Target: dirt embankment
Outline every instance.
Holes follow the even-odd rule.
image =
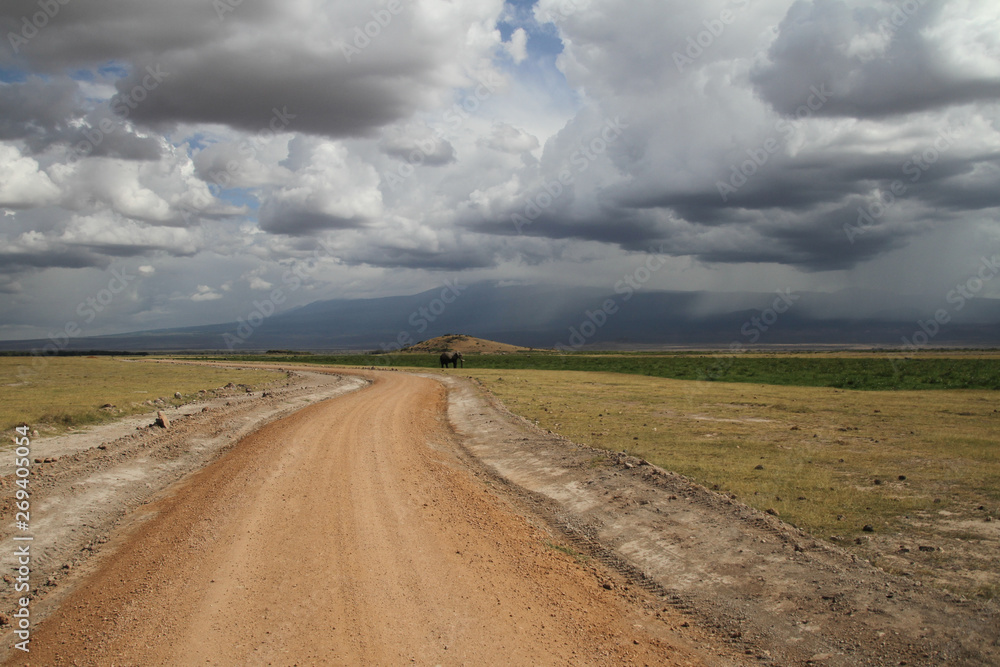
[[[644,585],[668,606],[692,614],[697,624],[716,631],[716,639],[752,657],[754,664],[901,665],[1000,665],[1000,610],[995,602],[985,604],[959,599],[903,577],[894,577],[825,542],[821,542],[775,518],[637,458],[582,446],[537,429],[473,387],[470,382],[448,377],[451,396],[449,415],[462,435],[471,457],[493,471],[499,478],[533,500],[538,512],[580,547]]]

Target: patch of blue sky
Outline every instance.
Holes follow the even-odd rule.
[[[537,0],[506,0],[505,4],[507,9],[522,12],[531,12],[537,3]]]
[[[249,188],[228,188],[214,192],[215,196],[219,199],[235,206],[248,208],[252,211],[256,210],[260,207],[260,202],[256,194],[256,190]]]
[[[27,81],[28,77],[28,71],[18,68],[0,68],[0,82],[5,83],[23,83]]]
[[[565,109],[577,109],[580,104],[579,94],[571,88],[557,64],[557,59],[565,48],[556,26],[551,23],[539,24],[535,18],[533,9],[538,0],[508,0],[502,18],[496,25],[504,42],[508,42],[519,27],[527,33],[526,59],[517,64],[505,53],[500,59],[500,64],[528,89],[543,90],[553,105]]]
[[[110,61],[96,68],[97,73],[106,78],[119,79],[128,76],[130,69],[128,65],[124,63],[116,61]]]
[[[69,76],[72,80],[93,83],[97,81],[97,77],[94,71],[90,69],[81,69],[70,72]]]
[[[534,18],[534,7],[538,0],[508,0],[505,9],[502,20],[498,21],[497,27],[504,42],[509,41],[514,32],[519,28],[523,28],[529,36],[529,55],[533,55],[538,58],[549,58],[553,60],[563,51],[563,44],[554,25],[550,23],[546,24],[539,24]]]
[[[187,144],[189,148],[189,152],[195,150],[202,150],[216,143],[205,133],[201,132],[197,132],[192,135],[184,137],[183,142]]]

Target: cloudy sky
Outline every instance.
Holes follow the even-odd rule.
[[[0,20],[0,339],[43,337],[76,323],[82,335],[233,321],[282,288],[281,310],[320,299],[417,293],[454,279],[611,286],[655,254],[667,259],[645,288],[724,291],[877,289],[924,296],[931,310],[978,271],[982,257],[1000,252],[1000,6],[995,0],[354,0],[3,0]],[[984,283],[977,297],[1000,297],[1000,279]]]

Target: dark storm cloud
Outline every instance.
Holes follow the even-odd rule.
[[[833,0],[801,1],[785,6],[769,47],[755,55],[734,51],[743,19],[710,39],[701,59],[688,63],[680,78],[670,59],[622,58],[620,45],[638,44],[655,20],[624,10],[624,3],[606,2],[591,15],[583,11],[559,25],[571,44],[565,67],[577,85],[590,91],[613,87],[617,94],[582,112],[546,144],[540,173],[525,179],[528,183],[556,184],[560,165],[570,165],[571,182],[558,193],[530,186],[513,206],[483,211],[482,217],[465,219],[464,225],[496,235],[599,242],[641,252],[654,247],[667,254],[692,257],[707,263],[787,265],[809,272],[850,269],[899,249],[944,220],[969,220],[970,214],[996,207],[1000,199],[994,142],[978,146],[973,124],[985,124],[979,106],[1000,96],[996,45],[989,20],[970,24],[965,2],[944,7],[921,0],[911,0],[875,8]],[[592,146],[603,118],[620,115],[628,128],[594,160],[580,159],[580,147]],[[887,116],[920,111],[905,122],[885,120]],[[629,98],[628,94],[649,81],[663,82]],[[942,113],[964,107],[962,112],[946,119]],[[743,94],[749,82],[756,99]],[[685,43],[683,31],[670,42]],[[642,11],[668,12],[666,6]],[[644,66],[627,73],[639,59]],[[597,31],[603,38],[587,41]]]
[[[0,250],[0,273],[15,275],[20,274],[27,270],[34,270],[52,268],[84,268],[93,267],[106,268],[112,262],[107,257],[103,257],[85,248],[60,247],[62,248],[49,248],[45,253],[31,252],[13,252],[6,250]]]
[[[354,265],[366,265],[396,269],[418,269],[434,271],[458,271],[481,268],[489,268],[495,266],[496,258],[493,252],[486,248],[454,248],[443,251],[438,248],[403,248],[375,243],[364,248],[358,248],[344,257],[345,264]]]
[[[818,115],[861,117],[878,117],[944,108],[974,102],[1000,100],[1000,78],[993,72],[957,65],[949,49],[975,50],[977,46],[973,41],[955,44],[928,34],[938,24],[949,19],[944,3],[916,0],[882,5],[878,8],[852,8],[845,2],[833,0],[799,0],[790,8],[768,53],[768,61],[752,71],[751,80],[765,99],[779,112],[791,116],[795,116],[814,89],[830,90],[829,100],[814,112]]]
[[[789,211],[807,211],[822,203],[834,204],[880,187],[888,189],[895,180],[905,183],[908,198],[924,198],[934,183],[938,189],[975,172],[978,164],[995,166],[998,158],[994,153],[942,155],[939,150],[930,153],[934,161],[922,161],[922,151],[900,151],[879,155],[858,155],[847,153],[811,154],[788,159],[777,158],[767,165],[756,167],[758,172],[738,180],[732,179],[733,169],[721,171],[715,183],[704,183],[701,191],[678,191],[665,187],[622,188],[615,197],[616,204],[631,208],[669,208],[684,218],[704,224],[726,223],[732,221],[731,211],[779,209]],[[982,195],[967,201],[962,194],[951,199],[950,206],[960,210],[973,210],[981,207]],[[980,176],[984,186],[989,183],[988,174],[996,170],[988,170]],[[934,195],[935,202],[942,203],[940,195]]]
[[[260,208],[258,217],[260,229],[273,234],[281,234],[293,236],[308,235],[328,230],[341,230],[358,228],[365,224],[365,220],[354,217],[346,217],[331,215],[309,210],[304,210],[295,206],[280,202],[269,201]]]
[[[949,174],[942,174],[940,179],[937,173],[931,175],[914,194],[929,205],[956,215],[962,213],[996,208],[1000,208],[1000,156],[993,156],[992,160],[957,164],[960,168]]]
[[[804,167],[800,169],[788,169],[776,170],[766,178],[762,178],[751,181],[734,192],[727,194],[727,200],[723,201],[716,183],[704,182],[701,191],[680,191],[646,188],[644,192],[631,193],[617,197],[618,205],[643,209],[650,208],[670,209],[683,218],[706,225],[730,223],[735,212],[747,209],[760,210],[778,208],[793,211],[807,211],[821,202],[836,201],[850,194],[856,194],[866,189],[865,184],[855,181],[835,181],[820,177],[831,175],[829,170]]]
[[[757,248],[759,258],[752,261],[773,261],[796,266],[807,271],[821,271],[847,269],[897,248],[905,246],[918,231],[897,226],[864,226],[862,242],[852,242],[856,237],[849,235],[845,229],[856,229],[859,212],[869,206],[870,202],[860,197],[851,197],[838,206],[827,209],[819,209],[795,216],[782,216],[779,211],[762,211],[765,221],[757,223],[766,240],[764,249]],[[769,255],[769,259],[760,259],[764,255]]]
[[[0,140],[22,140],[29,153],[40,153],[54,145],[64,145],[74,151],[76,157],[112,157],[131,160],[155,160],[161,156],[161,142],[153,137],[137,135],[122,118],[115,115],[108,104],[99,104],[88,110],[78,82],[66,77],[47,79],[31,76],[25,82],[0,84]]]
[[[641,252],[660,247],[663,253],[695,257],[708,263],[779,263],[811,272],[848,269],[906,245],[932,222],[965,216],[970,212],[999,205],[996,185],[1000,174],[995,153],[982,154],[967,147],[954,147],[954,138],[946,141],[942,132],[926,151],[903,148],[866,155],[844,150],[803,153],[795,157],[777,156],[722,197],[717,183],[705,179],[699,188],[678,189],[671,181],[653,178],[631,165],[641,184],[628,183],[597,192],[591,207],[601,213],[581,212],[575,202],[576,190],[569,186],[556,198],[543,188],[498,216],[466,219],[466,226],[492,234],[593,241]],[[541,176],[542,182],[555,183],[555,176]]]
[[[395,138],[383,142],[380,148],[384,154],[412,165],[441,166],[455,162],[456,156],[454,146],[447,140],[427,136],[420,138]]]
[[[169,82],[151,91],[144,102],[137,105],[132,117],[138,122],[152,125],[178,122],[223,124],[254,133],[280,130],[335,136],[364,135],[415,110],[412,91],[398,81],[420,73],[413,62],[366,72],[348,71],[346,64],[313,59],[306,53],[291,56],[294,67],[264,56],[210,50],[204,54],[205,64],[163,58],[157,64]],[[141,89],[146,69],[139,69],[133,76],[118,83],[121,96]]]
[[[24,82],[0,83],[0,140],[24,139],[30,142],[52,134],[66,132],[68,122],[83,115],[79,108],[79,92],[77,83],[67,77],[60,77],[47,81],[39,77],[31,76]]]
[[[467,217],[462,223],[465,228],[485,234],[512,237],[520,236],[561,240],[593,241],[618,245],[627,249],[647,249],[650,243],[663,236],[664,228],[651,218],[639,212],[621,208],[608,208],[599,216],[574,214],[570,207],[552,207],[543,210],[535,208],[539,213],[526,212],[524,206],[512,209],[495,218]]]
[[[87,65],[112,62],[127,63],[142,55],[197,49],[211,40],[221,38],[245,25],[263,21],[277,22],[283,6],[260,0],[243,0],[238,11],[221,15],[215,9],[216,3],[199,0],[173,0],[169,3],[150,0],[103,0],[99,2],[57,1],[58,8],[50,8],[48,18],[37,16],[41,10],[39,0],[5,0],[0,7],[0,28],[4,37],[0,47],[0,65],[7,67],[31,66],[34,71],[57,73]]]
[[[758,210],[704,206],[671,208],[686,212],[686,217],[664,217],[660,211],[649,209],[606,209],[603,216],[584,219],[545,213],[519,228],[508,220],[470,223],[470,228],[491,234],[589,241],[616,245],[627,251],[658,253],[677,256],[690,256],[709,263],[775,263],[798,267],[809,272],[845,269],[904,245],[914,232],[896,227],[867,227],[862,231],[864,243],[851,243],[844,226],[856,224],[859,208],[870,203],[862,197],[849,197],[833,208],[818,205],[792,213],[778,207]]]
[[[245,0],[229,11],[217,12],[218,3],[187,0],[180,2],[69,2],[26,44],[0,46],[0,66],[29,66],[56,72],[73,67],[118,62],[126,64],[129,74],[116,82],[120,100],[127,103],[130,119],[153,127],[178,123],[216,123],[253,132],[275,130],[272,117],[277,110],[290,119],[281,129],[332,136],[359,136],[411,114],[441,87],[428,76],[446,56],[449,45],[421,28],[412,36],[412,13],[403,5],[371,38],[355,30],[374,19],[368,3],[315,3],[309,6]],[[37,3],[14,0],[0,9],[0,26],[16,34],[22,18],[38,11]]]
[[[120,125],[116,125],[114,119],[103,120],[99,117],[94,119],[95,124],[86,128],[79,128],[62,136],[52,138],[54,143],[66,141],[75,155],[79,156],[116,158],[125,160],[154,161],[162,156],[161,140],[152,136],[142,136]],[[110,129],[109,133],[101,130],[102,125]]]

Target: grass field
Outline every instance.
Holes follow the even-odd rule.
[[[684,381],[610,373],[466,370],[464,374],[476,377],[513,411],[576,442],[636,455],[763,510],[775,510],[781,518],[814,534],[859,551],[877,562],[881,553],[898,549],[900,540],[945,546],[934,562],[948,570],[948,578],[925,563],[892,564],[892,568],[914,570],[961,594],[994,597],[1000,583],[996,557],[1000,524],[986,519],[1000,517],[1000,395],[990,391],[918,391],[864,392],[825,388]]]
[[[285,377],[282,373],[251,370],[235,370],[174,364],[142,362],[125,362],[106,357],[93,358],[77,357],[40,358],[36,357],[0,357],[0,431],[7,431],[20,424],[26,424],[45,433],[57,432],[69,428],[104,422],[120,417],[154,409],[145,402],[162,397],[167,404],[178,404],[185,400],[173,398],[176,391],[188,400],[200,390],[212,390],[230,382],[258,387]],[[114,405],[114,409],[101,409],[104,404]]]
[[[863,353],[832,355],[711,355],[699,354],[519,355],[469,356],[465,369],[445,371],[477,378],[513,411],[577,442],[637,455],[760,509],[776,511],[782,519],[857,552],[890,570],[917,576],[964,595],[992,598],[1000,594],[1000,520],[1000,490],[1000,393],[992,390],[1000,364],[997,354],[928,354],[896,364],[901,373],[868,377],[890,361]],[[257,387],[284,376],[280,373],[152,363],[126,363],[107,358],[55,358],[33,368],[31,358],[1,357],[0,429],[25,423],[49,432],[152,409],[145,401],[180,393],[186,397],[233,382]],[[338,363],[350,366],[381,366],[373,356],[295,357],[286,362]],[[389,359],[397,366],[438,367],[436,355],[395,355]],[[941,547],[931,552],[900,556],[903,545],[916,553],[918,544]],[[603,368],[607,365],[622,372],[572,370],[568,367]],[[279,355],[252,359],[285,362]],[[713,368],[712,381],[696,379]],[[100,409],[107,402],[118,407],[114,412]]]
[[[469,355],[464,362],[468,369],[602,371],[684,380],[751,383],[867,390],[982,389],[1000,390],[1000,354],[994,353],[922,353],[909,356],[887,352],[787,354],[749,352],[737,355],[696,353],[587,353],[561,354],[537,352],[529,354]],[[429,354],[394,354],[382,355],[296,356],[292,357],[268,356],[227,357],[228,360],[313,363],[327,365],[361,365],[433,368],[439,367],[438,355]]]

